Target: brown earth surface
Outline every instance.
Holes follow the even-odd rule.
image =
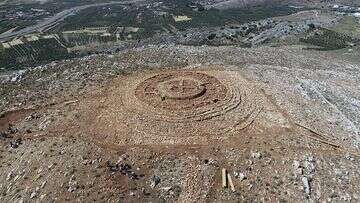
[[[131,50],[114,56],[79,59],[54,65],[48,74],[47,69],[30,71],[20,82],[12,85],[22,86],[21,91],[27,91],[12,98],[1,117],[1,149],[0,202],[88,202],[92,201],[105,202],[211,202],[236,201],[253,202],[354,201],[359,201],[360,170],[358,144],[356,108],[358,72],[357,65],[350,61],[341,61],[326,52],[322,53],[302,50],[297,47],[255,49],[200,47],[196,49],[181,46],[165,48],[149,47],[137,50]],[[35,73],[39,83],[57,73],[57,83],[66,84],[55,94],[45,100],[31,94],[36,83],[26,84],[27,78]],[[235,192],[221,186],[221,168],[226,168],[235,185]],[[45,85],[39,86],[34,91],[57,91],[51,79]],[[21,95],[33,95],[26,102],[22,101],[18,108],[13,107]],[[116,67],[124,71],[112,75],[109,67]]]

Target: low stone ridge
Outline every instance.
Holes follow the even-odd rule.
[[[262,108],[263,98],[257,89],[237,72],[206,69],[197,71],[179,70],[174,70],[162,72],[156,71],[136,74],[115,80],[109,89],[102,108],[95,107],[90,109],[98,109],[94,123],[86,126],[92,126],[91,130],[99,140],[108,144],[122,145],[129,144],[198,144],[207,143],[211,140],[224,140],[233,132],[247,128],[254,120]],[[89,106],[96,106],[98,100]],[[83,111],[89,111],[85,105]],[[108,133],[103,136],[103,132]]]

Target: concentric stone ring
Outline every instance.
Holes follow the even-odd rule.
[[[261,110],[263,101],[260,91],[256,88],[238,72],[229,71],[208,70],[187,70],[149,71],[118,78],[107,91],[106,101],[102,105],[102,109],[93,125],[103,142],[114,145],[145,144],[201,144],[213,140],[219,141],[231,137],[231,133],[244,129],[251,125]]]
[[[178,78],[163,82],[158,85],[157,89],[159,93],[162,100],[167,99],[184,100],[189,99],[193,99],[197,97],[202,96],[206,91],[206,89],[204,85],[199,81],[192,78],[185,78],[181,77],[179,78]]]
[[[154,109],[155,114],[161,113],[163,116],[171,118],[186,117],[188,118],[203,111],[210,106],[217,106],[228,100],[227,95],[230,92],[227,87],[214,77],[210,75],[199,72],[183,71],[177,72],[167,72],[153,75],[144,80],[139,82],[132,94],[129,91],[129,100],[137,100],[132,103],[137,103],[142,102],[141,106],[150,106],[146,109]],[[136,98],[130,97],[133,93]]]

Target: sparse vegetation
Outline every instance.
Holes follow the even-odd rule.
[[[298,10],[287,6],[279,5],[267,5],[254,7],[250,9],[241,9],[241,8],[222,10],[218,10],[214,9],[206,10],[198,4],[196,9],[189,6],[192,2],[191,0],[178,1],[174,0],[166,0],[157,7],[118,5],[92,7],[81,11],[75,15],[69,17],[49,31],[54,34],[58,34],[63,44],[69,48],[76,46],[85,46],[95,43],[99,44],[113,41],[130,39],[135,40],[148,38],[162,32],[175,33],[179,30],[182,31],[193,28],[206,28],[223,26],[230,23],[235,23],[240,24],[245,22],[254,21],[274,16],[290,14]],[[29,48],[37,45],[29,44],[20,46],[25,48],[20,48],[25,52],[20,52],[14,47],[1,53],[2,57],[0,63],[5,68],[16,66],[22,66],[23,62],[34,61],[41,63],[50,60],[52,55],[56,59],[65,58],[70,56],[62,52],[67,49],[58,44],[54,48],[54,50],[62,50],[49,54],[45,53],[43,57],[38,57],[39,53],[29,53],[38,49]],[[68,0],[61,3],[54,1],[45,2],[44,4],[25,4],[16,8],[18,11],[27,10],[33,8],[46,10],[51,15],[66,8],[96,2],[95,0],[91,0],[83,2],[73,1]],[[136,27],[140,28],[137,32],[129,33],[121,33],[117,38],[113,32],[111,36],[106,36],[83,34],[70,34],[62,35],[62,31],[78,30],[89,27],[102,27],[105,26],[110,27],[109,32],[113,31],[118,27]],[[35,18],[31,20],[0,21],[0,27],[5,31],[13,27],[22,28],[32,24],[39,18]],[[175,23],[174,16],[187,16],[189,20],[176,22]],[[210,43],[203,41],[198,44],[220,45],[224,43]],[[23,60],[19,59],[20,53],[24,53]],[[9,9],[12,5],[8,5],[3,7]],[[59,56],[55,56],[54,53],[59,53]],[[28,55],[36,57],[26,57]]]
[[[330,29],[336,32],[343,34],[348,35],[352,37],[360,39],[360,19],[356,18],[352,16],[344,16],[340,22]]]
[[[303,38],[300,39],[300,42],[302,42],[320,47],[315,49],[326,51],[324,50],[333,50],[342,49],[347,47],[354,46],[357,41],[349,36],[344,34],[341,34],[331,30],[323,28],[319,28],[321,29],[312,30]]]
[[[23,30],[0,35],[0,202],[196,202],[358,202],[360,198],[360,90],[360,50],[357,39],[354,18],[345,18],[336,25],[343,15],[335,12],[332,5],[333,0],[131,0],[114,0],[111,4],[94,4],[68,9]],[[19,3],[6,8],[23,9],[41,2],[43,6],[58,5],[53,8],[105,1],[99,0],[8,0],[9,3]],[[297,5],[314,6],[313,2],[329,6],[311,10],[292,8],[288,1]],[[4,13],[9,24],[13,13],[4,11],[0,5],[0,16]],[[340,5],[338,11],[355,11],[359,8],[350,8]],[[286,15],[297,11],[304,11],[291,15]],[[23,16],[20,11],[15,17]],[[265,1],[274,4],[260,4]],[[307,46],[317,49],[303,49]]]

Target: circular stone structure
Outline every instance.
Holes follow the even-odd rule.
[[[245,92],[236,88],[225,81],[221,81],[216,77],[205,72],[185,71],[172,71],[172,72],[153,74],[139,82],[124,95],[124,105],[130,107],[134,107],[141,114],[160,120],[172,122],[184,122],[201,121],[210,119],[219,116],[239,107],[241,104],[246,105],[246,97],[242,98],[241,95],[245,96]]]
[[[168,81],[164,81],[164,82],[158,84],[156,89],[162,101],[166,99],[177,100],[181,100],[194,99],[201,96],[206,92],[206,88],[205,87],[200,81],[190,78],[185,78],[179,77],[181,78],[176,78]],[[152,94],[152,92],[145,92],[145,94]]]
[[[227,97],[229,89],[214,77],[203,73],[195,72],[170,72],[168,73],[163,73],[152,76],[144,80],[136,87],[134,97],[128,97],[129,101],[135,103],[139,103],[143,106],[148,106],[148,109],[153,109],[152,116],[166,120],[182,121],[184,122],[188,121],[205,119],[207,115],[211,115],[212,109],[214,110],[218,109],[217,106],[220,106],[231,98]]]
[[[119,145],[140,144],[203,144],[212,140],[223,140],[230,136],[231,132],[239,131],[249,126],[254,120],[262,108],[262,97],[257,89],[237,72],[233,71],[203,70],[174,70],[170,71],[158,71],[138,73],[125,77],[121,77],[110,86],[105,102],[101,104],[101,108],[89,130],[97,136],[103,142]]]

